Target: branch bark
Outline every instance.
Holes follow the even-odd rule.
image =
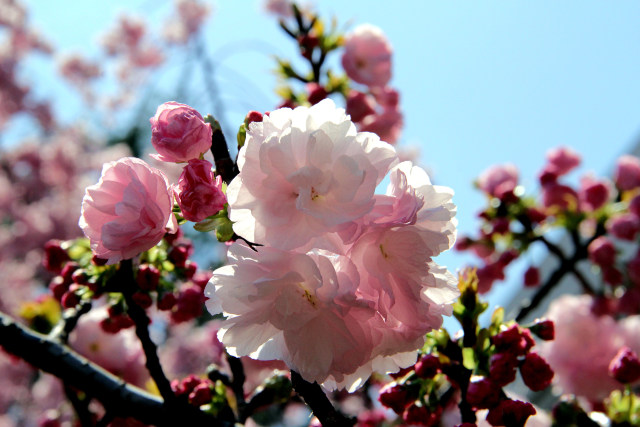
[[[6,314],[0,312],[0,345],[9,353],[21,358],[32,365],[63,380],[66,385],[88,392],[102,403],[108,413],[121,417],[132,417],[144,423],[159,426],[174,426],[179,425],[232,427],[232,424],[223,422],[193,406],[179,402],[170,404],[165,403],[161,399],[125,382],[66,347],[44,335],[34,332],[16,322]]]

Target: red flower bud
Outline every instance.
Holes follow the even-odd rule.
[[[536,353],[529,353],[520,367],[520,371],[524,382],[532,391],[542,391],[550,385],[554,375],[554,373],[548,363]]]
[[[391,409],[398,414],[403,414],[405,408],[415,400],[409,396],[409,394],[405,387],[399,384],[390,383],[383,387],[380,391],[378,399],[381,404]]]
[[[486,419],[491,425],[496,426],[523,427],[526,423],[527,419],[531,416],[536,414],[536,410],[530,403],[514,400],[507,399],[502,401],[495,407],[490,409]]]
[[[625,346],[620,349],[609,365],[609,374],[618,381],[624,384],[632,383],[639,379],[640,379],[640,362],[637,356],[629,347]]]
[[[528,287],[532,287],[536,286],[540,284],[540,275],[539,270],[535,267],[531,266],[525,271],[524,278],[524,285]]]
[[[543,340],[548,341],[552,341],[555,337],[555,330],[553,321],[545,319],[536,319],[535,323],[529,328],[531,332]]]
[[[45,250],[43,262],[43,266],[49,271],[55,273],[60,273],[65,262],[69,261],[70,259],[67,253],[61,246],[61,241],[57,240],[50,240],[45,244],[44,249]]]
[[[416,363],[414,368],[417,376],[424,379],[428,378],[432,378],[436,375],[440,368],[440,362],[438,357],[430,354],[424,356]]]

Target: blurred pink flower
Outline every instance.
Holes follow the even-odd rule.
[[[495,165],[486,170],[478,177],[477,186],[483,191],[489,195],[494,197],[501,198],[514,190],[518,183],[519,176],[517,167],[512,164],[507,164],[503,165]]]
[[[574,210],[578,209],[578,195],[573,188],[559,183],[550,183],[542,187],[542,203],[546,208],[550,208],[564,210]]]
[[[610,181],[605,179],[600,180],[588,175],[583,177],[580,182],[580,188],[578,193],[580,208],[583,212],[589,212],[597,210],[603,206],[612,199],[614,192],[613,187]]]
[[[128,157],[104,165],[100,182],[87,188],[82,204],[82,212],[79,225],[90,240],[94,254],[112,264],[124,259],[132,258],[156,245],[167,231],[174,231],[177,226],[172,210],[173,206],[173,198],[165,176],[158,170],[152,168],[140,159]]]
[[[198,31],[210,13],[210,5],[201,2],[197,0],[174,0],[174,4],[177,12],[177,16],[172,16],[165,26],[164,30],[166,39],[170,42],[184,44],[189,41],[187,40]]]
[[[608,219],[606,223],[606,228],[609,233],[619,239],[630,241],[633,241],[640,230],[640,219],[634,213],[625,213],[625,214],[614,216]]]
[[[151,156],[158,160],[169,162],[186,162],[193,159],[197,159],[210,149],[212,141],[212,130],[210,125],[204,121],[199,112],[187,105],[171,101],[158,106],[155,116],[150,119],[152,135],[152,144],[159,154]]]
[[[100,322],[109,316],[106,307],[93,308],[89,313],[81,317],[77,326],[71,334],[69,340],[69,345],[80,354],[114,374],[122,377],[125,381],[130,382],[143,388],[149,376],[145,366],[145,357],[141,346],[132,328],[123,330],[115,334],[107,333],[100,327]]]
[[[253,242],[266,244],[282,249],[293,249],[305,245],[314,237],[325,233],[339,230],[370,211],[374,204],[374,190],[397,159],[395,149],[371,133],[358,133],[342,108],[338,110],[332,100],[327,99],[309,108],[299,107],[294,110],[285,108],[274,111],[261,122],[254,122],[249,127],[246,141],[239,154],[238,160],[239,174],[230,184],[227,190],[231,219],[237,234]]]
[[[566,174],[578,166],[581,161],[581,155],[569,147],[558,147],[547,152],[546,156],[548,163],[544,166],[544,171],[548,172],[558,177]]]
[[[614,180],[619,189],[625,191],[640,187],[640,160],[638,157],[631,155],[623,155],[618,159],[614,173]]]
[[[184,168],[176,188],[176,199],[181,209],[182,216],[189,221],[198,222],[218,212],[223,209],[227,201],[222,189],[222,178],[219,176],[215,177],[213,171],[213,166],[208,160],[192,159]]]
[[[592,312],[593,299],[585,295],[581,296],[565,295],[552,302],[545,317],[553,321],[555,325],[555,340],[540,344],[539,352],[549,364],[555,373],[554,382],[566,393],[572,393],[586,398],[593,402],[600,402],[609,395],[612,390],[618,389],[622,386],[609,376],[608,370],[609,364],[619,349],[625,344],[635,351],[640,350],[640,338],[630,338],[636,335],[640,320],[640,316],[630,316],[618,324],[610,315],[595,316]]]
[[[348,76],[355,81],[373,87],[385,86],[391,78],[391,65],[392,48],[386,37],[380,28],[369,24],[364,24],[357,27],[345,37],[344,50],[342,58],[342,64]]]

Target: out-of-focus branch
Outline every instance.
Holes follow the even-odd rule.
[[[7,315],[0,312],[0,345],[9,353],[21,358],[32,365],[61,379],[67,385],[83,391],[88,391],[103,404],[108,413],[121,417],[132,417],[146,424],[161,426],[187,425],[192,426],[218,426],[231,427],[231,423],[225,423],[193,406],[175,403],[170,405],[165,403],[156,396],[150,394],[123,381],[64,346],[44,335],[32,331],[16,322]]]

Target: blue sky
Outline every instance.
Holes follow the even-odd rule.
[[[471,181],[490,164],[512,162],[520,167],[522,183],[531,191],[536,189],[535,173],[543,166],[545,151],[559,145],[570,145],[583,154],[583,166],[574,176],[575,181],[584,172],[608,173],[618,155],[630,149],[640,136],[640,3],[633,1],[600,2],[592,1],[485,1],[463,2],[407,1],[399,2],[354,0],[350,1],[325,0],[316,2],[322,17],[336,16],[345,27],[368,22],[383,28],[394,47],[394,75],[392,84],[400,90],[406,125],[401,144],[420,146],[422,164],[431,171],[434,182],[454,188],[461,233],[472,233],[476,226],[475,215],[485,201],[472,187]],[[275,103],[272,54],[294,57],[294,48],[278,28],[276,21],[262,12],[258,1],[217,1],[206,29],[206,44],[217,67],[216,79],[230,124],[237,125],[248,109],[271,110]],[[80,2],[69,0],[46,2],[31,0],[31,23],[49,37],[59,50],[75,50],[91,56],[100,34],[116,19],[119,10],[132,10],[160,27],[170,9],[169,2],[129,1]],[[70,118],[88,114],[64,95],[66,88],[44,85],[38,92],[52,95]],[[454,253],[438,258],[454,271],[470,259]],[[193,105],[203,111],[213,108],[205,96]],[[27,78],[39,78],[41,70],[31,70]]]

